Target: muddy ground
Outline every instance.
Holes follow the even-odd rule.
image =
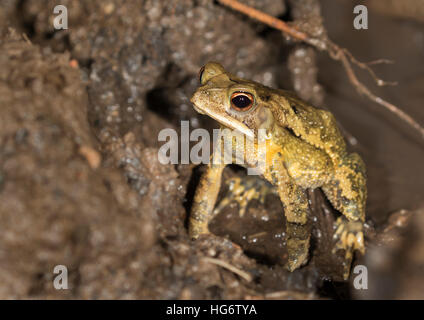
[[[424,145],[422,139],[400,120],[358,94],[348,81],[342,67],[324,53],[285,38],[277,31],[257,23],[210,0],[162,0],[128,1],[121,0],[59,1],[68,8],[69,29],[60,31],[53,29],[53,9],[58,1],[0,0],[0,298],[64,299],[209,299],[424,298],[424,169]],[[212,234],[193,242],[188,237],[186,223],[198,177],[204,168],[191,165],[161,165],[158,160],[158,132],[165,128],[179,129],[181,120],[189,120],[191,128],[216,128],[214,121],[195,113],[188,100],[197,85],[197,70],[209,60],[219,61],[229,70],[267,85],[294,90],[306,100],[332,110],[351,142],[350,150],[359,152],[367,164],[369,196],[367,206],[366,237],[367,253],[353,262],[368,266],[368,290],[354,290],[353,277],[348,281],[341,280],[343,253],[332,254],[333,221],[337,215],[319,190],[309,190],[313,236],[310,262],[291,274],[283,268],[286,258],[283,208],[277,197],[269,196],[265,204],[251,203],[245,217],[239,218],[236,204],[224,209],[211,223]],[[321,18],[330,37],[341,46],[349,48],[357,58],[368,61],[380,58],[394,59],[396,64],[376,66],[376,71],[386,79],[400,82],[396,87],[376,88],[366,74],[359,73],[372,90],[399,106],[423,125],[424,47],[423,8],[420,1],[407,0],[402,8],[394,1],[369,1],[369,29],[358,31],[352,27],[354,1],[303,1],[245,0],[247,4],[274,16],[319,29]],[[68,267],[69,290],[57,290],[53,287],[54,269],[58,264]],[[227,167],[224,179],[246,174],[237,167]]]

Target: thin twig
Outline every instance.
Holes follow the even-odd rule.
[[[284,291],[280,291],[268,293],[265,294],[265,299],[300,299],[304,300],[309,299],[314,299],[315,297],[316,296],[312,293],[306,293],[298,291],[291,291],[288,290]]]
[[[248,273],[237,268],[222,260],[217,259],[208,257],[203,257],[202,260],[218,265],[224,268],[229,270],[234,273],[238,275],[242,278],[249,282],[252,281],[252,276]]]
[[[382,59],[378,59],[364,63],[364,64],[369,65],[386,64],[393,64],[394,62],[393,60],[381,58]]]
[[[280,31],[287,35],[316,47],[317,49],[327,51],[332,58],[341,62],[348,76],[349,80],[359,93],[364,95],[371,100],[390,111],[403,120],[420,133],[422,138],[424,138],[424,128],[410,116],[393,104],[388,102],[374,94],[358,79],[352,67],[352,63],[363,69],[367,70],[371,75],[379,86],[393,85],[393,83],[384,81],[377,77],[373,71],[368,66],[373,64],[390,63],[390,61],[385,59],[376,60],[370,63],[363,63],[359,61],[347,50],[339,47],[328,39],[322,39],[314,38],[281,20],[234,0],[217,0],[222,4],[231,8]]]
[[[384,107],[393,113],[406,122],[420,133],[424,139],[424,128],[419,125],[412,117],[396,106],[383,99],[379,97],[373,93],[362,83],[358,79],[356,75],[353,70],[348,58],[343,50],[335,47],[336,53],[334,56],[334,60],[340,60],[345,69],[346,72],[351,83],[355,86],[359,93],[365,95],[371,100],[380,105]]]
[[[391,82],[385,81],[378,77],[375,73],[369,66],[372,65],[384,63],[392,63],[392,61],[382,59],[373,61],[366,63],[358,61],[346,48],[340,49],[339,47],[338,50],[342,50],[349,58],[352,62],[353,63],[362,69],[366,70],[373,78],[378,86],[386,86],[390,85],[393,86],[399,84],[396,82]]]
[[[298,30],[295,28],[288,25],[281,20],[260,11],[237,1],[231,0],[218,0],[218,2],[244,14],[256,20],[264,23],[272,27],[282,31],[286,34],[300,40],[305,41],[309,38],[307,34]]]

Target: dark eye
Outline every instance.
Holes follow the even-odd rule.
[[[254,104],[254,98],[252,94],[243,92],[236,92],[231,95],[230,101],[231,99],[231,107],[236,110],[239,111],[246,111],[252,108]]]
[[[198,76],[199,81],[202,85],[202,77],[205,69],[204,65],[199,71]]]

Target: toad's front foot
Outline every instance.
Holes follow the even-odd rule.
[[[305,224],[287,223],[287,241],[288,261],[285,267],[291,272],[304,265],[307,261],[308,257],[310,237],[310,233],[309,226]]]
[[[348,278],[349,274],[354,251],[357,250],[363,254],[365,253],[364,239],[363,230],[363,225],[362,221],[349,221],[343,217],[339,217],[335,223],[336,229],[333,237],[337,241],[336,245],[333,250],[333,253],[340,249],[345,250],[345,256],[344,271],[343,275],[345,280]]]
[[[210,232],[207,226],[206,227],[204,223],[196,223],[192,221],[190,221],[189,232],[189,236],[192,240],[196,240],[201,235],[206,234],[210,234]]]
[[[288,254],[289,254],[288,258],[288,262],[286,264],[286,268],[291,272],[306,264],[308,257],[309,239],[305,240],[293,240],[289,239],[287,242]]]

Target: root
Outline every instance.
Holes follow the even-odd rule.
[[[204,257],[201,259],[207,262],[215,264],[224,268],[236,274],[247,281],[248,282],[252,281],[252,276],[248,273],[237,268],[222,260],[217,259],[208,257]]]

